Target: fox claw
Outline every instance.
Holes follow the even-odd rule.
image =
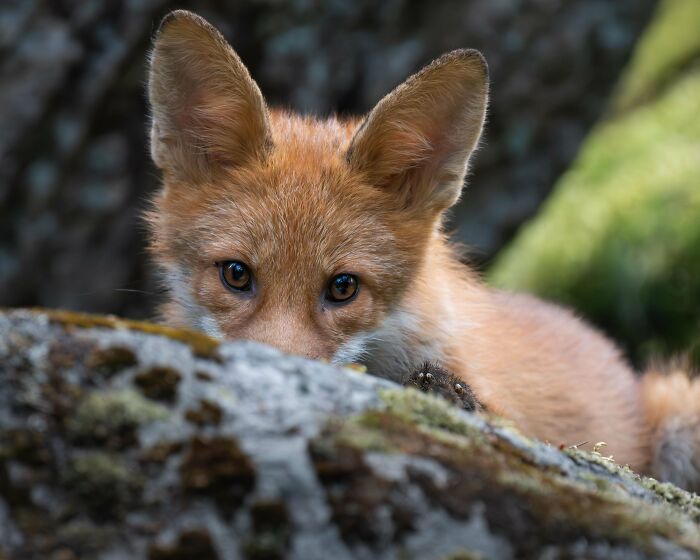
[[[403,385],[413,386],[422,391],[437,394],[467,411],[485,410],[484,406],[475,396],[470,386],[463,381],[458,379],[448,371],[436,364],[426,362],[411,373],[405,381]]]

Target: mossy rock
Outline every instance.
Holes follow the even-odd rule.
[[[640,476],[602,456],[575,449],[560,449],[521,435],[510,424],[486,414],[470,414],[447,400],[354,371],[283,354],[253,343],[220,343],[214,360],[178,332],[159,332],[157,327],[95,317],[58,321],[54,313],[18,310],[0,313],[0,546],[0,558],[104,558],[157,559],[212,558],[334,560],[417,558],[429,560],[480,558],[518,559],[569,558],[691,559],[700,557],[700,498],[673,486]],[[177,380],[177,390],[165,397],[143,381],[142,373]]]
[[[597,126],[585,143],[574,165],[562,178],[538,216],[523,228],[513,242],[499,255],[487,276],[496,287],[527,291],[574,307],[614,338],[622,342],[638,364],[651,358],[690,353],[696,364],[700,363],[700,118],[700,66],[690,63],[700,60],[700,3],[695,0],[669,0],[660,6],[659,13],[642,42],[619,91],[618,104],[628,109]],[[675,39],[688,46],[687,50],[676,49]],[[681,33],[691,26],[694,33]]]

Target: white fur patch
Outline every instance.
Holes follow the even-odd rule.
[[[437,341],[431,339],[425,331],[419,316],[403,309],[399,309],[389,313],[378,329],[354,336],[337,350],[332,360],[335,364],[357,362],[365,364],[370,372],[378,376],[399,381],[412,369],[426,361],[439,361],[442,354],[442,349]]]
[[[198,321],[199,325],[198,328],[210,337],[219,339],[223,339],[223,335],[221,332],[215,319],[209,315],[204,314],[200,316]]]
[[[222,339],[223,335],[220,330],[216,321],[206,310],[206,309],[197,303],[191,292],[192,282],[188,274],[179,266],[169,264],[165,266],[167,282],[166,286],[170,292],[170,296],[171,300],[176,302],[181,309],[183,318],[187,321],[189,327],[195,330],[201,331],[214,338]]]
[[[351,338],[340,346],[336,351],[331,360],[334,365],[343,365],[351,363],[358,363],[362,361],[367,352],[367,343],[371,334],[369,333],[362,333]]]

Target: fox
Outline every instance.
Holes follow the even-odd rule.
[[[172,326],[196,329],[218,339],[258,341],[285,352],[336,364],[361,363],[374,375],[397,381],[423,363],[435,363],[478,399],[480,407],[511,421],[525,434],[559,445],[604,441],[616,462],[691,490],[700,491],[700,382],[680,367],[668,372],[656,367],[642,375],[635,373],[613,342],[565,308],[529,295],[491,289],[461,258],[445,232],[446,214],[461,196],[471,157],[479,144],[487,113],[490,79],[485,58],[476,50],[454,50],[438,58],[384,96],[366,116],[320,118],[269,108],[256,82],[223,35],[203,18],[182,9],[166,14],[154,36],[148,71],[151,156],[163,179],[147,217],[151,237],[150,252],[168,294],[160,309],[161,319]]]

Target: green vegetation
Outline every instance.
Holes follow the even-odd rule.
[[[642,40],[616,97],[615,107],[628,109],[598,126],[588,138],[572,168],[562,177],[554,192],[536,219],[525,227],[511,245],[498,257],[488,276],[494,285],[508,289],[525,290],[572,306],[626,345],[633,358],[642,361],[650,357],[689,353],[700,364],[700,63],[700,4],[695,0],[666,0]]]
[[[657,15],[648,27],[643,39],[637,47],[636,54],[623,76],[613,103],[613,108],[617,111],[625,111],[654,97],[660,90],[673,81],[679,74],[697,64],[700,51],[700,3],[696,0],[665,0],[659,4]]]

